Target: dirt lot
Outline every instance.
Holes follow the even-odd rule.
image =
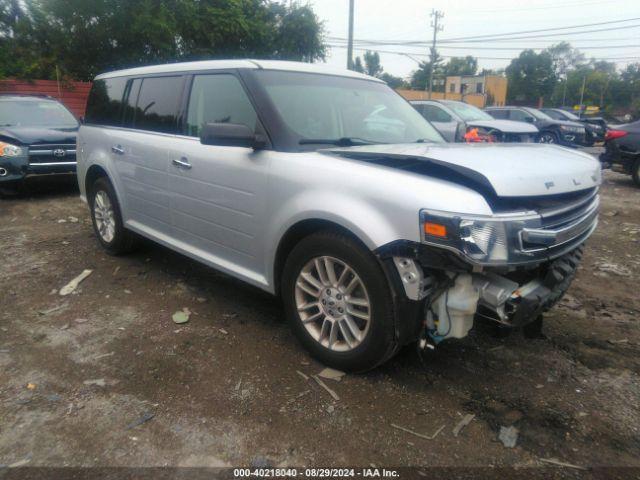
[[[312,380],[306,381],[297,371],[310,375],[323,369],[301,349],[286,326],[278,300],[151,243],[133,255],[114,258],[103,253],[94,236],[87,211],[71,181],[33,182],[27,195],[0,203],[0,465],[61,466],[218,466],[227,465],[316,466],[355,465],[530,466],[548,466],[541,459],[554,459],[580,466],[640,466],[640,295],[640,192],[628,177],[607,172],[603,192],[604,207],[599,228],[589,244],[582,268],[566,299],[546,316],[545,339],[527,340],[518,332],[501,339],[486,329],[477,329],[467,339],[445,343],[422,364],[412,348],[384,366],[366,375],[348,375],[340,381],[324,380],[341,398],[336,401]],[[71,296],[61,297],[57,291],[86,268],[94,271]],[[506,448],[498,439],[500,427],[514,425],[519,431],[516,448]],[[185,306],[193,312],[188,323],[176,326],[170,316]],[[457,437],[451,432],[466,413],[476,415]],[[427,440],[397,428],[393,424],[430,436],[444,425],[435,439]]]

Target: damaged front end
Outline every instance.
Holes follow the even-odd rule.
[[[407,300],[419,312],[416,320],[400,327],[400,338],[421,337],[433,345],[449,338],[461,338],[467,335],[477,317],[488,319],[507,326],[520,327],[533,321],[550,308],[564,295],[575,275],[582,256],[584,242],[596,229],[599,204],[598,190],[593,189],[576,196],[561,206],[553,205],[530,210],[484,217],[470,217],[462,214],[422,210],[421,215],[422,242],[395,242],[380,249],[378,253],[388,273],[393,272]]]

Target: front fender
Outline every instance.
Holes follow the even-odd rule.
[[[337,224],[351,232],[372,251],[379,247],[392,241],[402,238],[402,234],[397,229],[380,210],[361,200],[345,194],[315,190],[308,190],[303,193],[291,198],[275,213],[266,233],[265,270],[268,274],[268,281],[270,285],[274,284],[274,268],[277,250],[281,240],[289,229],[300,222],[307,220],[323,220]],[[415,212],[415,230],[419,232],[418,212]]]

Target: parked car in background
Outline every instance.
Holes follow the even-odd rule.
[[[554,108],[541,108],[540,111],[557,120],[569,121],[584,124],[586,136],[585,139],[585,146],[591,146],[595,143],[604,141],[606,130],[606,124],[602,118],[598,117],[581,117],[571,112],[562,109]]]
[[[509,106],[503,107],[489,107],[484,110],[494,118],[524,122],[532,124],[536,126],[540,132],[538,139],[540,143],[556,144],[573,147],[585,145],[586,131],[584,125],[580,123],[554,119],[546,114],[537,109],[529,107]]]
[[[6,94],[0,96],[0,193],[14,193],[27,175],[38,174],[73,173],[76,169],[76,135],[79,125],[72,113],[58,101],[49,97]]]
[[[475,142],[537,142],[538,129],[533,125],[507,120],[497,120],[477,107],[463,102],[448,100],[419,100],[410,102],[418,112],[434,126],[448,142],[462,141]]]
[[[601,165],[589,155],[549,145],[449,144],[421,115],[381,80],[354,72],[303,63],[256,60],[227,60],[180,63],[136,68],[99,75],[93,82],[84,123],[78,133],[78,180],[82,198],[87,201],[98,241],[110,254],[129,252],[135,242],[134,232],[282,298],[286,316],[299,341],[324,364],[344,370],[366,371],[392,357],[404,345],[418,341],[424,347],[468,335],[477,313],[507,327],[533,324],[564,295],[577,270],[585,242],[597,225]]]
[[[605,151],[600,157],[601,162],[606,166],[610,166],[612,170],[631,175],[636,185],[640,186],[640,120],[629,124],[616,126],[615,129],[608,130],[605,139]]]

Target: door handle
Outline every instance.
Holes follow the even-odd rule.
[[[172,162],[173,165],[179,168],[187,169],[187,170],[192,168],[192,166],[188,161],[186,157],[182,157],[179,159],[173,159]]]
[[[124,155],[125,151],[122,147],[121,145],[116,145],[111,147],[112,152],[119,155]]]

